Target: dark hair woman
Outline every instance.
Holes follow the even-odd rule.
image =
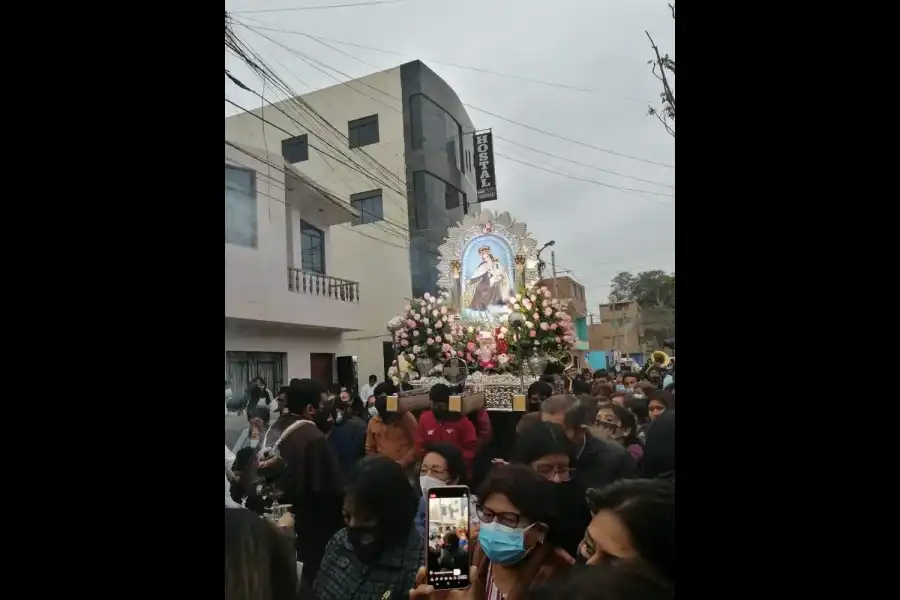
[[[577,560],[587,565],[612,564],[627,562],[641,562],[674,586],[676,569],[675,526],[675,481],[663,479],[637,479],[619,481],[600,490],[590,490],[589,495],[593,517],[579,550]]]
[[[486,599],[501,598],[508,600],[520,600],[527,589],[567,572],[573,560],[569,554],[554,543],[550,524],[557,521],[555,494],[552,484],[533,469],[523,465],[500,465],[491,471],[479,489],[478,515],[481,522],[478,534],[470,543],[472,565],[477,567],[477,577],[472,582],[478,596]]]
[[[526,600],[675,600],[675,588],[642,565],[613,566],[599,565],[586,569],[580,569],[572,576],[564,580],[553,582],[529,592]]]
[[[225,600],[296,600],[298,588],[297,570],[290,539],[281,534],[273,525],[252,512],[239,508],[225,508]]]
[[[649,425],[645,433],[644,454],[640,467],[641,476],[647,478],[675,475],[675,411],[665,411]]]
[[[574,554],[591,518],[585,497],[585,487],[574,477],[575,447],[568,437],[563,427],[555,423],[541,422],[525,430],[518,435],[511,462],[527,465],[553,484],[552,488],[559,519],[550,523],[553,540],[558,546],[570,554]]]
[[[599,406],[597,412],[595,427],[591,430],[595,436],[612,441],[625,447],[637,465],[643,455],[643,448],[638,435],[638,428],[636,416],[630,411],[616,404],[610,403]]]
[[[420,465],[419,478],[419,488],[421,492],[416,518],[416,526],[423,536],[426,532],[426,520],[425,515],[426,505],[425,496],[430,488],[452,485],[467,485],[465,462],[461,450],[452,444],[446,443],[433,443],[425,446],[423,458]],[[470,508],[470,521],[474,514]]]
[[[346,488],[342,510],[346,527],[337,532],[328,543],[313,589],[317,600],[365,600],[384,598],[399,599],[405,597],[414,584],[417,570],[424,562],[424,544],[414,525],[417,503],[417,498],[401,466],[395,461],[382,456],[369,456],[358,462]]]

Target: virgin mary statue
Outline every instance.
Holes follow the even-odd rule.
[[[479,311],[486,311],[490,306],[495,305],[506,306],[509,296],[510,286],[506,270],[492,254],[489,246],[482,246],[478,251],[482,261],[476,268],[468,280],[467,284],[471,294],[468,309]]]

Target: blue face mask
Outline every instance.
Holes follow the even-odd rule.
[[[617,384],[616,387],[616,391],[626,391],[626,387],[622,384]]]
[[[479,530],[478,541],[485,554],[490,561],[501,565],[512,565],[521,561],[528,554],[524,540],[525,532],[530,528],[520,529],[511,528],[497,523],[482,523]]]

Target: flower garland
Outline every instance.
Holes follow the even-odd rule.
[[[402,360],[394,362],[388,372],[395,384],[418,375],[410,373],[407,364],[418,367],[417,362],[425,358],[435,363],[433,371],[439,370],[441,362],[454,357],[464,360],[471,370],[492,371],[506,371],[519,369],[516,359],[519,350],[523,358],[538,354],[548,354],[572,349],[575,340],[574,325],[558,299],[553,298],[549,289],[543,286],[524,290],[509,299],[509,308],[525,317],[524,329],[512,328],[506,320],[498,326],[463,321],[447,305],[447,294],[436,296],[427,293],[420,299],[415,299],[405,306],[403,312],[387,323],[395,349]],[[424,377],[430,373],[417,373]]]

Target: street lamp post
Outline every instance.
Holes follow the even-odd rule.
[[[537,255],[539,274],[539,279],[543,278],[542,277],[543,271],[544,266],[540,259],[541,252],[548,247],[551,247],[555,245],[555,240],[551,240],[546,243],[538,250]]]

